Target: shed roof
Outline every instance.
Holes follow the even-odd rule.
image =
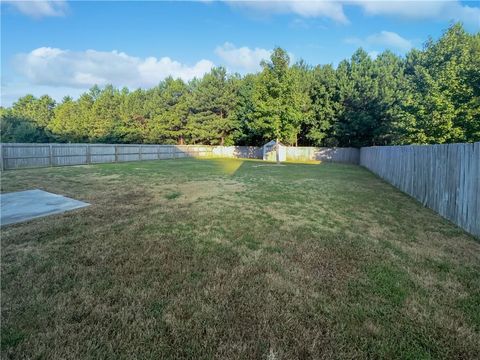
[[[265,146],[269,146],[274,145],[276,144],[276,140],[272,140],[267,143],[263,145]],[[284,146],[286,146],[280,142],[279,143],[278,141],[279,145]]]

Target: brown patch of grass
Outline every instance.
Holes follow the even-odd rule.
[[[151,191],[153,196],[163,193],[168,189],[168,191],[174,191],[179,193],[180,195],[176,200],[177,203],[182,204],[189,204],[197,201],[219,196],[219,195],[226,196],[230,195],[232,193],[240,192],[245,190],[245,186],[241,183],[230,180],[231,181],[191,181],[173,185],[167,185],[166,187],[160,186],[155,186]]]

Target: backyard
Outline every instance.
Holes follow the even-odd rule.
[[[2,358],[86,358],[239,359],[400,358],[404,359],[455,358],[476,358],[480,352],[480,242],[360,166],[341,164],[286,164],[278,166],[260,161],[233,159],[183,159],[7,171],[2,174],[2,193],[37,188],[91,203],[90,207],[2,228],[1,338]]]

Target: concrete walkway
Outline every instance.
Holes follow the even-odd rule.
[[[0,225],[6,225],[25,221],[36,218],[54,214],[62,213],[71,210],[89,206],[90,204],[59,195],[36,189],[32,190],[0,194],[1,211],[0,216]]]

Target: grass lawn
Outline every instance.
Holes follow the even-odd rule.
[[[477,358],[480,351],[480,242],[359,166],[337,164],[268,166],[259,161],[186,159],[10,171],[2,175],[2,192],[38,188],[93,203],[84,209],[4,227],[1,240],[1,335],[2,358],[57,358],[247,359],[392,358],[412,359],[455,358]]]

